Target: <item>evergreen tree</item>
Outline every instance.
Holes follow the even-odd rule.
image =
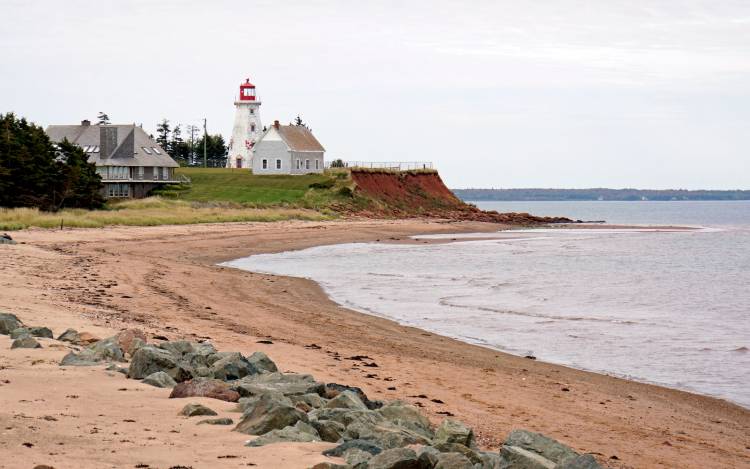
[[[110,124],[110,120],[107,114],[103,112],[99,112],[97,118],[98,120],[97,125],[108,125]]]
[[[99,190],[101,186],[101,177],[97,174],[95,165],[88,162],[87,156],[80,147],[69,142],[65,140],[57,145],[57,181],[53,200],[54,208],[58,209],[63,207],[82,208],[98,208],[104,205],[104,200]]]
[[[195,144],[196,161],[200,167],[203,163],[204,139],[206,142],[206,158],[208,167],[223,167],[226,165],[227,153],[227,148],[224,138],[220,134],[212,135],[209,134],[206,140],[206,136],[202,136]]]
[[[184,142],[181,136],[181,128],[179,124],[174,127],[172,133],[172,137],[170,144],[169,154],[174,159],[182,166],[187,166],[190,158],[190,146],[188,143]]]
[[[301,115],[298,115],[295,120],[294,123],[294,125],[299,126],[305,126],[304,122],[303,121],[300,116]]]
[[[170,128],[168,119],[163,119],[162,122],[157,125],[157,136],[156,140],[163,149],[169,153],[170,152],[169,145]]]

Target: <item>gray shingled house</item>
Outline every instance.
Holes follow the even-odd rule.
[[[45,131],[53,142],[60,142],[65,139],[81,147],[88,156],[89,161],[95,164],[103,182],[102,194],[107,198],[141,198],[147,196],[151,190],[163,184],[179,182],[173,170],[180,166],[140,127],[133,124],[127,125],[93,125],[85,119],[80,125],[49,125]]]
[[[252,168],[254,174],[297,174],[320,173],[324,172],[324,154],[325,150],[307,127],[300,125],[280,125],[276,120],[273,125],[263,133],[253,147]]]

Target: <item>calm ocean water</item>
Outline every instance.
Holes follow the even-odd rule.
[[[242,269],[309,278],[319,282],[335,301],[348,307],[474,343],[520,355],[534,354],[538,359],[721,397],[750,408],[750,206],[750,202],[520,202],[516,203],[477,203],[482,208],[633,224],[676,224],[706,227],[694,232],[669,232],[605,230],[533,230],[498,233],[495,240],[471,240],[439,245],[403,245],[368,243],[333,245],[271,255],[259,255],[227,263]]]

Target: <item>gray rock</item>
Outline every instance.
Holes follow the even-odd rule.
[[[239,394],[235,391],[231,390],[226,382],[211,378],[200,378],[200,377],[178,383],[172,390],[168,398],[205,397],[222,400],[229,402],[238,402],[240,398]]]
[[[370,453],[356,448],[352,448],[344,452],[343,457],[345,459],[346,463],[356,469],[366,469],[368,461],[374,456]]]
[[[65,355],[61,361],[59,366],[95,366],[100,364],[100,361],[96,358],[94,353],[89,350],[85,350],[80,353],[71,352]]]
[[[508,446],[519,447],[531,452],[539,455],[551,461],[556,464],[561,464],[569,460],[576,458],[578,454],[570,448],[552,439],[541,434],[524,430],[513,430],[508,436],[503,445]]]
[[[24,348],[36,349],[37,348],[42,348],[41,344],[31,336],[23,336],[18,338],[13,341],[11,345],[11,349]]]
[[[320,409],[315,409],[309,412],[310,418],[321,421],[330,420],[340,423],[346,427],[355,424],[366,424],[373,425],[384,422],[383,417],[375,412],[368,410],[364,411],[360,410],[342,409],[332,409],[322,408]]]
[[[291,425],[295,424],[299,421],[308,422],[308,418],[306,414],[291,406],[280,403],[268,395],[264,395],[244,414],[242,419],[235,428],[234,430],[243,433],[254,435],[262,435],[273,430],[279,430]]]
[[[446,418],[437,429],[435,433],[435,443],[456,443],[461,444],[469,448],[476,448],[476,445],[472,429],[468,427],[460,421],[448,418]]]
[[[75,343],[78,341],[79,336],[78,332],[74,329],[70,328],[65,331],[59,336],[58,336],[57,340],[62,341],[68,342]]]
[[[246,446],[253,447],[257,447],[280,442],[306,442],[321,441],[315,429],[306,423],[299,421],[293,426],[288,426],[284,428],[270,431],[247,443]]]
[[[570,459],[563,463],[557,465],[554,469],[604,469],[598,462],[593,455],[589,454],[584,454],[572,459]]]
[[[265,353],[261,352],[254,352],[251,356],[247,358],[248,362],[251,364],[255,371],[255,373],[269,373],[278,372],[278,369],[276,365]]]
[[[327,402],[324,407],[329,409],[338,408],[367,411],[368,409],[356,394],[348,390],[343,392],[342,392],[332,399]]]
[[[99,341],[87,347],[77,354],[72,352],[66,355],[62,360],[60,366],[90,366],[99,364],[103,362],[116,361],[122,362],[125,361],[123,351],[113,337]]]
[[[423,468],[432,468],[438,463],[438,459],[441,454],[439,450],[431,446],[422,446],[417,452],[418,459]]]
[[[310,406],[311,408],[316,409],[324,407],[327,401],[317,394],[311,393],[301,395],[290,395],[289,398],[295,405],[299,403],[304,403]]]
[[[481,464],[483,461],[479,454],[475,451],[461,444],[455,443],[448,443],[442,442],[435,444],[435,448],[439,450],[442,453],[457,453],[461,454],[471,461],[472,464]]]
[[[204,424],[213,425],[231,425],[235,422],[230,418],[217,418],[215,419],[207,419],[197,422],[198,425]]]
[[[113,363],[109,365],[104,369],[108,371],[113,371],[127,375],[127,368],[122,367],[117,365]]]
[[[322,440],[322,441],[334,443],[339,441],[345,431],[345,426],[337,421],[329,420],[325,420],[321,421],[317,420],[311,420],[311,424],[318,432]]]
[[[218,353],[214,355],[221,357],[212,363],[209,369],[210,375],[217,379],[225,381],[233,381],[244,377],[253,374],[255,370],[247,359],[237,352],[230,352],[226,353]]]
[[[155,387],[162,388],[172,388],[177,384],[175,380],[164,371],[159,371],[151,374],[142,380],[143,383],[148,384]]]
[[[171,341],[163,342],[158,345],[158,348],[165,350],[169,352],[174,356],[179,358],[189,353],[194,353],[196,349],[193,343],[186,341],[183,340],[179,341]]]
[[[520,447],[503,445],[500,450],[500,469],[554,469],[557,465],[553,462],[543,457],[536,453],[532,452]]]
[[[479,454],[482,460],[481,469],[499,469],[501,461],[499,453],[491,452],[480,452]]]
[[[417,444],[424,445],[430,445],[432,442],[420,434],[399,426],[394,425],[388,422],[382,422],[377,424],[363,423],[356,423],[348,425],[343,436],[344,440],[351,439],[362,439],[376,442],[380,446],[387,449],[396,448]]]
[[[353,469],[352,467],[347,464],[343,465],[333,463],[329,462],[322,462],[316,464],[309,469]]]
[[[422,469],[421,465],[414,450],[407,448],[395,448],[386,450],[375,456],[368,461],[368,469]]]
[[[163,371],[170,375],[176,381],[175,377],[177,366],[177,361],[174,355],[167,350],[151,345],[147,345],[136,350],[131,359],[128,373],[128,377],[134,379],[142,379],[150,375],[159,371]]]
[[[35,337],[48,338],[52,339],[53,335],[52,331],[46,327],[29,327],[28,329],[30,334]]]
[[[195,403],[191,403],[184,406],[182,410],[178,414],[189,417],[196,416],[213,416],[218,415],[215,411],[207,407],[200,404]]]
[[[9,245],[16,244],[16,240],[15,242],[8,234],[2,234],[4,235],[0,236],[0,244],[7,244]]]
[[[384,404],[380,401],[371,401],[366,395],[362,389],[358,387],[343,385],[335,383],[327,383],[320,394],[327,399],[332,399],[342,392],[347,391],[354,392],[367,407],[368,409],[373,410],[380,408]]]
[[[4,313],[0,312],[0,334],[7,335],[12,331],[23,326],[22,322],[15,315],[8,313]]]
[[[258,395],[242,398],[238,402],[238,410],[244,413],[250,412],[254,406],[263,396],[267,396],[268,399],[273,399],[280,403],[291,407],[295,406],[294,402],[288,397],[278,392],[268,391]]]
[[[302,395],[312,393],[321,394],[324,388],[324,384],[316,382],[311,375],[303,374],[285,374],[277,372],[272,372],[247,376],[232,383],[232,389],[236,390],[241,396],[246,397],[261,394],[267,391],[272,391],[279,392],[287,396],[294,395]]]
[[[474,469],[474,466],[470,460],[460,453],[451,452],[447,453],[441,453],[438,457],[438,461],[434,468],[435,469]]]
[[[20,327],[11,331],[9,335],[11,339],[17,339],[23,337],[28,337],[32,336],[29,329],[25,327]]]
[[[394,401],[386,404],[376,411],[379,414],[387,421],[394,425],[401,427],[420,434],[426,438],[431,439],[435,437],[430,421],[414,406],[398,401]]]
[[[355,448],[367,452],[372,455],[376,455],[381,453],[384,450],[379,446],[370,441],[362,440],[350,440],[330,449],[323,451],[323,455],[331,457],[341,457],[349,450]]]

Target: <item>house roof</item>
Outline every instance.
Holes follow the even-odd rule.
[[[66,138],[86,150],[89,162],[94,163],[98,166],[135,166],[158,167],[179,167],[178,163],[173,160],[161,146],[156,142],[140,127],[133,124],[125,125],[51,125],[47,127],[46,133],[53,142],[59,142]],[[117,128],[117,143],[112,154],[109,158],[101,158],[100,127]]]
[[[280,125],[277,129],[282,139],[287,145],[291,151],[312,151],[323,152],[326,150],[313,135],[311,131],[307,127],[300,125]]]

